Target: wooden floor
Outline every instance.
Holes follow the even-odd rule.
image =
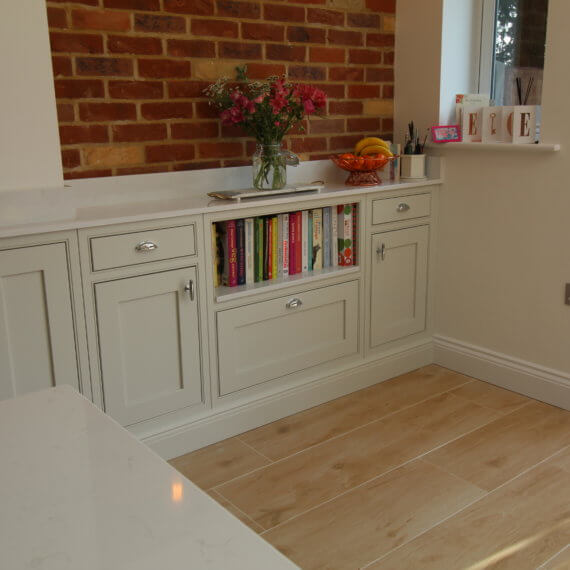
[[[570,569],[570,413],[436,366],[429,366],[172,460],[171,464],[305,570],[318,569],[502,569]]]

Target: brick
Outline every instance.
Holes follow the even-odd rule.
[[[324,83],[322,84],[314,84],[314,86],[324,91],[328,98],[338,98],[343,99],[345,95],[345,84],[334,84]]]
[[[107,43],[108,51],[112,53],[124,53],[150,55],[162,55],[162,44],[161,40],[157,38],[143,37],[117,36],[109,36]]]
[[[350,132],[361,132],[378,133],[380,130],[380,119],[376,117],[364,117],[360,118],[351,118],[347,119],[347,130]]]
[[[100,35],[72,33],[60,33],[52,32],[50,35],[51,52],[84,53],[103,53],[103,40]]]
[[[120,12],[108,10],[96,10],[76,9],[71,12],[73,27],[77,29],[87,29],[107,31],[127,31],[131,29],[131,17],[129,12]]]
[[[329,114],[334,115],[353,115],[362,114],[363,110],[363,103],[359,101],[329,101]]]
[[[384,51],[383,54],[383,63],[386,65],[394,65],[395,58],[394,55],[394,51]]]
[[[382,120],[382,131],[386,133],[388,132],[392,132],[393,130],[394,122],[392,118],[385,118],[383,119]]]
[[[304,137],[300,138],[293,138],[291,141],[291,148],[293,152],[300,153],[307,152],[322,151],[327,149],[327,143],[326,138],[320,137]]]
[[[237,18],[258,19],[261,14],[260,4],[256,2],[243,2],[231,0],[218,0],[217,5],[217,12],[218,16],[221,16],[233,18]]]
[[[349,63],[353,63],[372,64],[380,64],[382,57],[382,53],[379,51],[363,49],[349,49]]]
[[[52,65],[54,77],[70,76],[73,74],[72,67],[71,58],[62,56],[53,56],[52,59]]]
[[[364,81],[364,69],[356,67],[333,67],[329,69],[329,81],[343,81],[347,82],[352,81]]]
[[[51,7],[47,7],[47,11],[48,25],[51,28],[67,28],[67,18],[65,9],[61,8]]]
[[[168,82],[168,96],[171,98],[188,98],[205,97],[204,91],[210,83],[206,81],[174,81],[172,82]]]
[[[66,103],[57,103],[57,114],[59,122],[69,122],[74,121],[75,117],[74,108],[72,104]]]
[[[108,146],[99,146],[88,148],[83,151],[85,162],[88,166],[113,167],[122,165],[137,164],[143,162],[144,157],[143,148],[139,146],[119,146],[112,145]]]
[[[189,62],[176,60],[162,59],[138,59],[138,72],[141,77],[156,78],[172,78],[176,77],[185,78],[190,76],[191,71]]]
[[[99,98],[104,97],[104,85],[102,80],[95,79],[91,80],[79,79],[55,79],[55,92],[57,98],[68,98],[72,99],[85,98]]]
[[[72,171],[64,172],[64,179],[80,179],[102,177],[107,177],[112,175],[112,170],[108,169],[89,169],[91,170],[77,171]]]
[[[344,123],[344,119],[321,119],[317,118],[309,121],[310,129],[311,134],[336,133],[341,133],[345,131]]]
[[[340,63],[344,63],[345,59],[345,50],[341,48],[323,47],[311,47],[309,51],[309,59],[311,62]]]
[[[214,81],[221,77],[235,77],[236,62],[222,61],[218,59],[203,59],[192,62],[192,77],[195,79]]]
[[[249,63],[247,67],[247,72],[248,78],[253,79],[263,79],[267,78],[271,76],[279,76],[285,74],[285,65],[281,64],[250,63]]]
[[[191,31],[193,35],[204,36],[212,36],[230,38],[237,38],[239,34],[237,22],[230,22],[222,20],[214,20],[202,19],[200,20],[193,20],[191,24]]]
[[[146,161],[151,163],[156,162],[164,162],[182,160],[190,160],[194,158],[195,154],[194,144],[170,144],[168,145],[164,145],[150,146],[146,148]]]
[[[218,118],[219,114],[217,110],[207,102],[198,102],[195,104],[196,112],[196,118]]]
[[[61,155],[62,160],[62,164],[64,168],[74,168],[80,165],[81,161],[80,154],[79,150],[75,149],[69,149],[65,150],[62,150]]]
[[[200,159],[201,158],[231,158],[241,156],[243,153],[243,146],[241,142],[204,142],[199,144],[198,149]]]
[[[158,15],[146,14],[135,14],[135,18],[134,22],[135,26],[135,30],[144,32],[161,33],[182,33],[186,32],[186,19],[179,17]]]
[[[307,11],[307,21],[310,23],[317,23],[334,26],[343,26],[345,21],[345,16],[344,12],[330,10],[318,8],[309,8]]]
[[[380,89],[378,85],[348,85],[348,98],[378,98],[380,95]]]
[[[290,26],[287,30],[287,39],[292,42],[307,43],[326,43],[326,32],[324,29],[318,28],[298,26]]]
[[[394,82],[394,72],[393,68],[380,68],[375,67],[371,68],[366,68],[366,82]]]
[[[396,0],[366,0],[366,7],[370,10],[381,12],[395,13],[396,9]]]
[[[155,165],[151,166],[143,166],[127,167],[117,168],[114,174],[118,176],[127,175],[133,175],[153,173],[166,172],[170,170],[170,165]]]
[[[219,121],[201,121],[203,122],[181,123],[171,124],[171,135],[173,139],[191,139],[214,138],[219,135]]]
[[[341,136],[331,137],[329,141],[329,150],[348,150],[352,151],[356,143],[362,138],[361,134],[357,134],[353,135],[347,135]]]
[[[109,94],[111,98],[120,99],[158,99],[163,98],[163,84],[159,81],[124,81],[119,80],[115,81],[109,81]]]
[[[263,41],[283,41],[285,29],[284,26],[272,24],[256,23],[244,23],[241,24],[241,37],[245,39]]]
[[[378,99],[373,100],[363,101],[363,111],[365,115],[382,116],[392,116],[394,108],[393,102],[392,100]]]
[[[133,74],[133,70],[132,61],[127,59],[96,57],[76,57],[76,69],[77,75],[102,76],[100,75],[117,76],[129,76]]]
[[[164,10],[167,12],[172,12],[199,15],[212,15],[214,12],[214,4],[213,0],[164,0]]]
[[[163,140],[167,138],[167,129],[166,124],[162,123],[152,124],[132,124],[112,125],[111,130],[114,142],[132,142],[158,140]]]
[[[177,163],[172,165],[172,171],[183,171],[201,169],[207,169],[218,168],[222,166],[222,161],[215,160],[213,161],[202,161],[186,163]]]
[[[257,44],[237,42],[219,42],[219,57],[231,59],[261,59],[262,50],[261,49],[261,44]]]
[[[226,167],[232,167],[251,166],[251,159],[231,159],[227,160],[223,160],[223,166]]]
[[[294,79],[303,80],[325,80],[326,76],[326,69],[322,67],[310,66],[289,66],[289,77]]]
[[[299,122],[298,122],[288,131],[288,135],[301,135],[307,133],[309,123],[307,119],[305,119]],[[283,148],[288,148],[287,141],[284,141]]]
[[[151,120],[158,120],[176,118],[192,118],[193,112],[192,103],[182,102],[165,102],[161,103],[145,103],[141,105],[141,113],[143,118]]]
[[[93,6],[98,6],[99,4],[99,0],[74,0],[74,4],[79,4]],[[52,3],[62,3],[66,4],[69,3],[69,0],[49,0],[51,4]]]
[[[274,60],[295,61],[304,61],[305,59],[306,48],[303,46],[295,46],[283,44],[266,44],[266,59]]]
[[[393,99],[394,97],[394,86],[392,85],[386,85],[382,86],[382,98],[385,99]]]
[[[303,23],[305,20],[305,7],[277,4],[264,4],[263,9],[264,7],[263,15],[265,20],[281,21],[286,22],[299,22]]]
[[[100,125],[69,125],[59,127],[60,140],[62,145],[84,143],[95,143],[108,142],[108,134],[107,127]]]
[[[167,43],[167,51],[169,55],[180,57],[200,57],[215,58],[215,42],[204,40],[193,40],[169,39]]]
[[[382,31],[385,33],[390,34],[394,34],[395,32],[395,17],[393,14],[389,15],[384,14],[382,17]]]
[[[247,133],[242,125],[221,125],[221,135],[224,139],[245,137],[249,135]]]
[[[370,28],[379,29],[380,27],[380,16],[376,14],[364,13],[348,13],[347,16],[347,26],[352,27]]]
[[[79,114],[81,120],[90,122],[101,121],[136,120],[136,108],[134,104],[130,103],[81,103],[79,106]]]
[[[393,34],[367,33],[366,45],[369,47],[394,47],[395,37]]]
[[[103,4],[105,8],[111,8],[131,10],[151,11],[155,11],[160,10],[160,4],[159,0],[103,0]]]
[[[328,40],[329,44],[339,45],[362,46],[363,44],[363,38],[362,33],[353,31],[340,30],[331,28],[328,31]]]

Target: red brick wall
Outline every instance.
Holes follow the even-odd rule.
[[[392,135],[395,0],[269,0],[265,1],[209,0],[47,0],[64,171],[66,179],[249,164],[253,143],[230,129],[223,128],[201,93],[204,88],[220,76],[234,77],[235,66],[247,63],[251,79],[286,73],[291,80],[308,82],[324,89],[329,97],[326,119],[309,120],[305,133],[288,135],[286,144],[303,158],[323,158],[334,152],[347,150],[365,134]]]

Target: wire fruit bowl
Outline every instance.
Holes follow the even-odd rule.
[[[331,155],[331,159],[339,168],[351,172],[345,182],[347,185],[358,186],[374,186],[382,183],[377,173],[378,170],[382,170],[388,163],[398,157],[388,157],[382,154],[365,156],[356,156],[352,154]]]

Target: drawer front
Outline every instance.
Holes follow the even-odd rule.
[[[218,312],[217,317],[219,375],[219,392],[222,396],[250,387],[342,357],[358,352],[358,281],[351,281],[294,295]]]
[[[374,200],[372,206],[372,223],[373,225],[428,216],[430,215],[431,199],[430,194],[424,194],[393,198],[381,199]]]
[[[90,242],[93,271],[97,271],[150,262],[192,255],[196,254],[195,245],[195,225],[190,225],[166,228],[91,238]]]

